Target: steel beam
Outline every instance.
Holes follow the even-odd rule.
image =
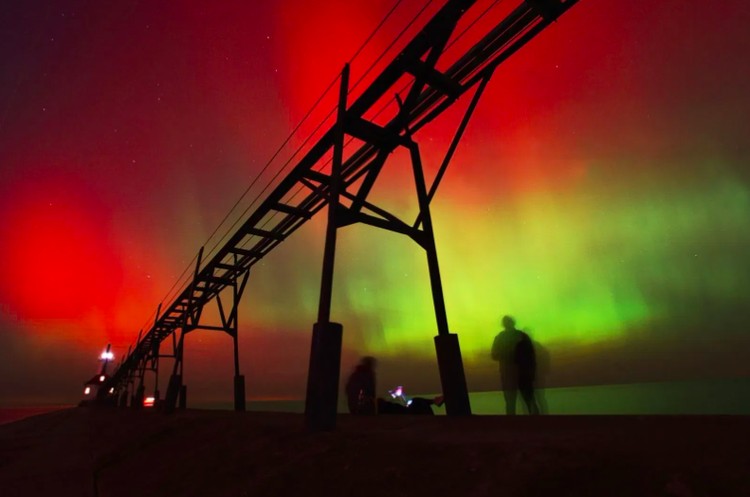
[[[336,409],[338,396],[338,385],[340,373],[340,361],[342,328],[340,324],[330,322],[330,316],[337,230],[338,226],[339,193],[341,186],[341,171],[343,160],[343,154],[347,98],[349,87],[349,65],[346,64],[341,74],[335,141],[329,187],[328,212],[318,315],[318,320],[313,329],[313,338],[308,373],[305,410],[306,427],[311,431],[329,430],[335,426]]]

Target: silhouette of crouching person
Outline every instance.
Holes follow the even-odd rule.
[[[433,415],[432,405],[442,406],[444,402],[443,395],[430,399],[415,397],[407,400],[402,397],[403,403],[390,402],[381,398],[376,398],[376,390],[375,367],[377,362],[374,357],[368,356],[362,358],[349,377],[346,383],[345,390],[349,412],[354,415],[399,414],[426,415]]]
[[[345,386],[345,390],[349,413],[356,415],[372,415],[376,414],[376,401],[375,397],[376,387],[375,371],[376,361],[374,357],[368,356],[362,358],[349,377]]]
[[[497,334],[493,343],[491,355],[492,359],[499,362],[501,385],[505,400],[507,415],[515,415],[517,394],[519,390],[530,414],[539,414],[539,410],[534,393],[534,384],[536,377],[536,360],[533,343],[528,335],[515,327],[515,320],[510,316],[505,315],[502,320],[503,330]]]

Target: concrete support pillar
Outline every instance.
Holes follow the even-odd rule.
[[[307,429],[311,431],[327,431],[335,428],[337,411],[343,329],[342,325],[338,323],[316,323],[313,328],[313,332],[308,377],[305,411],[305,416]]]
[[[182,376],[178,374],[171,374],[169,381],[167,391],[164,403],[164,411],[167,413],[171,413],[175,410],[177,402],[178,394],[179,396],[182,380]]]
[[[244,375],[234,375],[234,410],[240,412],[244,412],[246,409],[245,384],[245,379]]]
[[[145,386],[142,384],[138,386],[133,397],[133,401],[131,407],[135,409],[141,409],[143,406],[144,397],[145,393]]]
[[[457,334],[451,333],[435,336],[434,339],[437,355],[438,366],[444,395],[447,415],[471,415],[471,410],[462,359]]]

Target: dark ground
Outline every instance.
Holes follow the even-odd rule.
[[[476,496],[663,496],[686,497],[750,496],[750,416],[567,416],[515,417],[477,416],[466,418],[387,416],[360,418],[341,415],[336,432],[312,434],[304,432],[302,415],[274,413],[242,413],[190,410],[169,416],[153,411],[76,408],[46,414],[0,426],[0,496],[271,496],[280,495],[335,496],[467,495]]]

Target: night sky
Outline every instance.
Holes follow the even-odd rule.
[[[488,351],[506,313],[535,338],[546,365],[542,377],[549,386],[750,376],[750,256],[750,7],[742,0],[719,2],[584,0],[502,66],[491,81],[432,205],[450,328],[459,335],[470,391],[496,389],[499,382]],[[6,4],[0,21],[0,403],[74,402],[80,398],[83,382],[98,370],[97,356],[110,341],[118,360],[153,317],[156,307],[264,165],[389,9],[394,1],[143,2],[45,1]],[[440,388],[432,338],[436,333],[424,253],[411,239],[365,226],[340,230],[332,318],[344,325],[343,375],[365,353],[380,358],[379,391],[399,383],[414,391],[433,392]],[[310,221],[253,269],[240,313],[240,356],[249,398],[301,398],[304,392],[311,332],[318,304],[325,215]],[[232,400],[231,338],[198,330],[186,339],[185,381],[191,388],[191,401]],[[373,192],[374,200],[407,218],[415,215],[416,201],[404,158],[396,153]],[[416,136],[432,175],[468,102],[468,96]],[[405,0],[351,67],[355,81],[425,2]],[[228,220],[233,223],[329,108],[325,108],[300,130]],[[499,20],[518,0],[505,0],[484,21]],[[481,21],[464,42],[487,26]],[[476,13],[492,3],[480,0]]]

